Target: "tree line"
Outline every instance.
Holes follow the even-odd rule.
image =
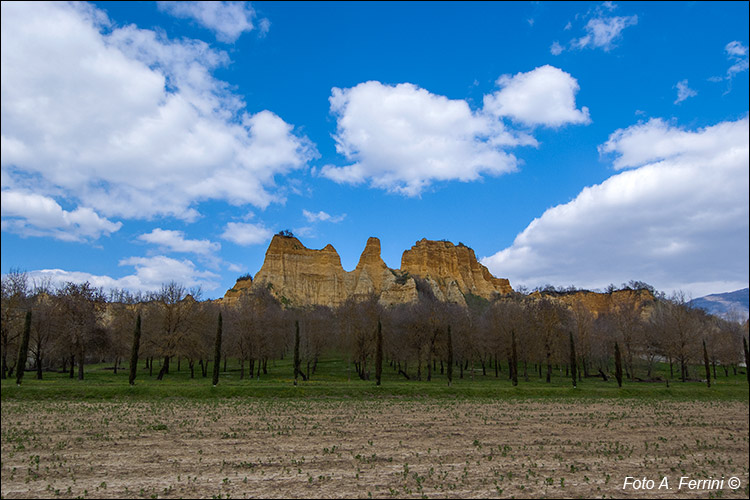
[[[375,295],[351,299],[337,307],[284,308],[268,288],[257,288],[229,303],[201,299],[200,289],[189,289],[175,282],[164,284],[158,292],[134,295],[122,289],[105,292],[86,283],[53,287],[49,282],[31,283],[25,272],[13,271],[2,277],[2,379],[31,370],[42,380],[45,371],[60,371],[84,381],[86,364],[109,362],[114,373],[142,364],[139,371],[131,370],[131,379],[144,371],[160,381],[174,370],[188,370],[191,378],[208,377],[210,364],[215,386],[220,367],[226,372],[228,358],[238,361],[240,379],[259,378],[269,373],[275,360],[293,358],[295,380],[315,378],[320,358],[333,354],[347,359],[353,376],[380,384],[383,369],[389,369],[405,380],[431,381],[438,373],[445,378],[505,377],[516,384],[534,377],[550,382],[553,374],[566,374],[574,384],[588,377],[636,381],[660,381],[663,373],[656,374],[657,362],[669,365],[668,380],[709,380],[735,373],[742,364],[747,365],[747,321],[721,319],[691,307],[683,294],[643,301],[638,294],[624,294],[606,310],[596,316],[582,301],[559,301],[560,290],[528,294],[516,293],[490,301],[473,298],[468,308],[437,300],[428,281],[417,279],[417,302],[383,307]]]

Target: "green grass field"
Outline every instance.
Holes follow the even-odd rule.
[[[212,388],[210,375],[205,379],[196,367],[196,377],[191,380],[186,361],[177,372],[177,363],[173,361],[168,375],[161,381],[156,380],[157,362],[151,377],[141,361],[135,386],[129,386],[127,368],[113,372],[111,364],[86,365],[85,381],[70,379],[66,373],[44,372],[44,380],[36,380],[36,372],[27,372],[20,387],[15,384],[15,377],[2,381],[1,401],[59,399],[88,400],[119,400],[160,398],[354,398],[365,399],[374,397],[459,399],[464,398],[556,398],[587,399],[618,398],[749,401],[748,380],[742,368],[726,377],[721,369],[709,389],[704,382],[671,380],[668,387],[665,382],[632,382],[625,380],[621,389],[613,378],[606,382],[599,378],[584,378],[575,389],[564,371],[554,370],[551,384],[530,371],[528,383],[519,376],[519,386],[513,387],[509,379],[506,364],[497,378],[493,369],[488,368],[486,377],[482,375],[481,367],[476,364],[473,375],[467,369],[462,380],[455,369],[453,384],[449,388],[446,376],[437,370],[431,381],[407,380],[387,365],[383,369],[382,385],[377,387],[374,380],[363,381],[358,378],[352,366],[338,357],[331,356],[320,360],[316,372],[309,381],[293,384],[291,359],[268,361],[268,375],[241,380],[238,361],[230,360],[227,371],[221,371],[219,384]],[[669,374],[668,366],[659,366],[655,374],[664,380]],[[702,369],[695,366],[690,373],[700,376]]]

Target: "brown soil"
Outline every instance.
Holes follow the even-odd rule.
[[[196,402],[190,401],[115,403],[43,402],[2,404],[2,494],[3,498],[62,497],[168,497],[431,497],[454,498],[479,497],[707,497],[719,494],[731,498],[748,498],[749,440],[748,404],[744,402],[691,403],[626,401],[589,402],[509,401],[386,401],[301,400]],[[654,480],[653,490],[623,488],[626,476]],[[712,487],[678,489],[680,478],[718,480]],[[730,476],[740,479],[740,488],[734,491],[728,484]],[[671,489],[657,489],[665,476]]]

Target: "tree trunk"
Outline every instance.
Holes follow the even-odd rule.
[[[37,377],[38,380],[42,380],[43,375],[41,350],[38,346],[37,349],[35,353],[35,358]]]
[[[377,326],[376,341],[375,371],[376,383],[377,386],[381,385],[382,368],[383,356],[383,347],[382,326],[379,318]]]
[[[622,366],[621,355],[618,343],[615,341],[615,375],[618,383],[618,387],[622,387]]]
[[[711,379],[709,359],[708,357],[705,339],[703,341],[703,351],[704,361],[706,376],[707,387],[710,388],[711,384],[710,378]]]
[[[24,375],[27,358],[30,335],[32,314],[30,310],[26,312],[23,334],[19,348],[18,357],[16,365],[16,381],[18,386],[20,386]]]
[[[222,326],[222,315],[219,311],[217,330],[215,339],[214,362],[212,384],[214,386],[218,385],[221,359]]]
[[[136,377],[137,371],[138,355],[140,342],[141,330],[141,318],[140,314],[138,314],[136,322],[131,350],[131,354],[129,372],[129,384],[134,386],[134,381]]]
[[[298,382],[298,377],[302,377],[305,381],[305,377],[300,368],[301,363],[300,360],[300,339],[299,322],[295,320],[295,331],[294,352],[293,356],[294,372],[294,385],[296,386]]]
[[[170,357],[171,356],[167,355],[165,357],[158,375],[157,376],[157,380],[162,380],[165,374],[168,374],[169,362]]]
[[[452,326],[448,325],[447,334],[447,349],[448,353],[447,366],[447,370],[448,386],[452,385],[453,371],[453,353],[452,338],[451,327]],[[441,373],[442,371],[442,362],[441,364]]]
[[[84,364],[85,356],[83,346],[79,346],[78,361],[78,380],[84,380]]]
[[[572,332],[569,334],[570,340],[570,363],[572,379],[573,387],[576,388],[577,386],[577,376],[576,369],[577,371],[576,360],[576,354],[575,345],[573,337]]]
[[[515,333],[513,329],[511,332],[511,343],[512,341],[511,350],[511,364],[509,368],[511,373],[512,379],[512,385],[517,387],[518,383],[518,367],[517,354]]]

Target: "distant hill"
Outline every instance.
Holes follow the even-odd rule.
[[[725,293],[708,295],[700,298],[694,299],[689,303],[693,306],[699,308],[717,316],[725,317],[733,311],[737,311],[742,319],[747,319],[750,314],[750,288],[743,289]]]

